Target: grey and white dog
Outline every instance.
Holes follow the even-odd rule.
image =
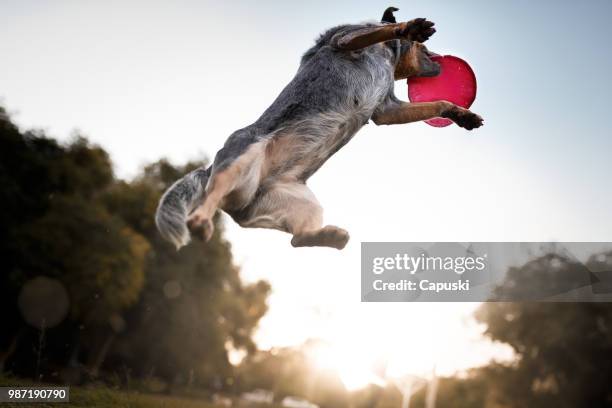
[[[297,73],[272,104],[255,123],[234,132],[216,155],[213,164],[207,168],[200,168],[186,175],[171,186],[162,197],[156,215],[156,223],[161,234],[178,248],[188,243],[191,234],[209,241],[214,231],[212,219],[217,209],[225,210],[241,227],[278,229],[293,235],[291,242],[293,246],[324,246],[342,249],[350,238],[346,230],[334,226],[322,226],[322,208],[306,182],[329,158],[349,141],[359,129],[371,120],[377,125],[401,124],[441,117],[449,118],[458,125],[469,130],[480,127],[483,121],[480,116],[446,101],[423,103],[406,103],[397,99],[393,91],[394,81],[414,76],[436,76],[441,68],[429,58],[433,55],[423,44],[435,31],[433,23],[423,18],[397,24],[393,15],[397,9],[391,7],[385,11],[382,22],[339,26],[327,30],[303,56]]]

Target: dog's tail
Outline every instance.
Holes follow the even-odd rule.
[[[178,250],[190,241],[190,234],[186,223],[188,214],[201,202],[204,196],[206,184],[210,175],[210,167],[207,169],[201,167],[189,173],[174,183],[163,195],[160,200],[156,213],[155,219],[157,227],[163,237],[174,244]]]

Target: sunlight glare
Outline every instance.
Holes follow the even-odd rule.
[[[308,349],[308,355],[311,360],[317,369],[323,371],[331,371],[338,375],[348,391],[354,391],[365,387],[370,384],[384,384],[383,380],[377,377],[373,370],[373,362],[368,359],[364,354],[364,350],[357,352],[346,347],[335,347],[328,343],[324,342],[319,342]]]

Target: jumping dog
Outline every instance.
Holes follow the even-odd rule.
[[[173,184],[162,197],[156,213],[156,223],[161,234],[178,248],[188,243],[191,234],[209,241],[214,231],[212,219],[217,209],[222,209],[242,227],[276,229],[292,234],[291,244],[295,247],[322,246],[343,249],[349,239],[348,231],[335,226],[322,226],[322,207],[305,183],[327,160],[350,140],[362,126],[371,121],[378,125],[404,124],[439,117],[449,118],[459,126],[469,130],[480,127],[484,121],[479,115],[446,101],[419,103],[409,103],[398,100],[394,94],[394,81],[414,76],[437,76],[440,71],[440,66],[429,58],[434,55],[422,43],[435,33],[434,23],[423,18],[397,23],[393,15],[398,9],[391,7],[385,11],[381,23],[337,26],[326,31],[303,56],[297,73],[272,104],[255,123],[234,132],[216,155],[210,167],[196,169]]]

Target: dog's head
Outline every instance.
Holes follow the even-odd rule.
[[[394,76],[396,80],[404,79],[415,76],[431,77],[436,76],[440,73],[440,65],[430,59],[437,54],[429,51],[426,46],[421,43],[415,41],[403,40],[395,40],[394,45],[397,46],[397,41],[399,41],[399,49],[395,52],[399,52],[399,59],[396,65]],[[399,10],[394,7],[390,7],[385,10],[382,19],[382,23],[388,23],[395,24],[396,20],[392,13]]]
[[[396,65],[394,75],[396,80],[404,79],[415,76],[426,77],[436,76],[440,74],[440,65],[436,62],[432,61],[431,57],[438,55],[431,52],[421,43],[401,40],[399,55],[399,60]]]

